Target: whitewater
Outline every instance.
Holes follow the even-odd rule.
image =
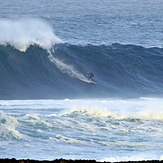
[[[139,98],[141,99],[90,99],[86,100],[82,99],[78,100],[71,100],[67,99],[63,100],[18,100],[0,101],[1,107],[1,143],[1,157],[6,158],[10,158],[14,157],[18,159],[28,158],[32,159],[51,160],[58,158],[73,159],[95,159],[99,161],[116,161],[162,159],[162,126],[163,114],[162,107],[163,103],[162,99]]]
[[[51,2],[42,0],[37,0],[32,2],[26,1],[13,1],[7,0],[0,5],[0,120],[0,158],[33,159],[41,160],[68,159],[94,159],[98,161],[109,161],[114,162],[118,161],[159,160],[163,160],[163,139],[162,135],[163,111],[163,46],[162,33],[163,20],[162,0],[155,0],[139,1],[117,0],[113,1],[109,0],[100,1],[100,0],[78,1],[64,0]],[[95,74],[94,80],[97,84],[91,84],[86,75],[93,70]]]

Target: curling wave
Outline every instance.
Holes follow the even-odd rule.
[[[106,97],[130,97],[153,96],[162,96],[163,78],[162,76],[163,68],[162,64],[163,60],[163,48],[146,48],[134,45],[129,45],[113,44],[108,46],[104,45],[95,46],[89,45],[84,46],[65,44],[57,44],[52,46],[51,50],[47,50],[42,48],[37,45],[30,45],[28,49],[24,52],[16,49],[9,45],[0,45],[0,73],[1,77],[0,84],[1,85],[0,92],[0,99],[18,99],[41,98],[88,98],[99,97],[97,98]],[[99,84],[95,85],[86,82],[86,74],[93,70],[95,73],[95,81]]]
[[[37,45],[45,49],[49,49],[56,43],[61,43],[62,41],[55,35],[51,26],[44,21],[40,19],[29,18],[27,19],[17,19],[19,20],[11,19],[0,19],[0,43],[1,45],[5,45],[8,44],[21,51],[23,51],[25,52],[30,45]]]

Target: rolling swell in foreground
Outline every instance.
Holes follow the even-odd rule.
[[[133,45],[124,45],[116,43],[108,46],[106,45],[74,45],[61,43],[55,45],[48,51],[36,45],[30,45],[24,52],[19,50],[8,44],[6,45],[0,45],[0,99],[29,99],[50,98],[54,99],[71,98],[90,98],[121,97],[130,97],[153,96],[159,97],[163,95],[163,48],[149,48]],[[98,84],[97,85],[91,84],[86,81],[86,74],[91,71],[95,71],[95,80]]]

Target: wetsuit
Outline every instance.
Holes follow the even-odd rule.
[[[88,75],[88,80],[92,80],[93,82],[94,74],[92,71],[91,73],[88,73],[87,77]]]

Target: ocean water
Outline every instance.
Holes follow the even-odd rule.
[[[67,159],[94,159],[98,161],[109,161],[148,160],[163,160],[163,130],[162,128],[163,120],[163,32],[162,28],[163,24],[162,0],[148,0],[144,1],[140,0],[88,0],[78,1],[68,0],[52,1],[48,0],[22,1],[6,0],[0,4],[0,126],[0,158],[51,160],[62,158]],[[87,78],[87,72],[94,71],[96,85],[92,84]]]

